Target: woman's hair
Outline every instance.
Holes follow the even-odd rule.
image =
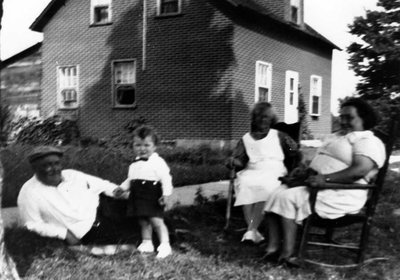
[[[371,105],[364,100],[360,98],[350,98],[343,103],[341,104],[341,108],[349,106],[355,107],[359,116],[363,121],[363,125],[365,130],[368,130],[374,127],[377,123],[379,118],[378,115]]]
[[[268,109],[272,109],[273,108],[271,104],[267,102],[259,102],[255,104],[251,112],[251,131],[255,131],[256,129],[256,125],[255,121],[257,116],[263,112]],[[272,126],[278,122],[278,119],[274,111],[274,115],[272,120],[271,121],[271,126]]]
[[[159,141],[159,137],[153,128],[147,125],[142,125],[138,127],[133,131],[133,136],[142,139],[144,139],[149,136],[151,137],[155,145],[158,145]]]

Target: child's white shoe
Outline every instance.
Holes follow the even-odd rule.
[[[156,258],[161,259],[166,257],[172,254],[172,249],[169,243],[161,243],[157,249],[157,253],[158,251]]]
[[[146,241],[142,241],[142,243],[138,246],[137,250],[141,253],[150,253],[154,252],[154,247],[151,241],[145,240]]]

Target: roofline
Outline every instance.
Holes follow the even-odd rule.
[[[285,21],[276,16],[272,14],[266,13],[262,11],[256,10],[250,7],[243,5],[235,0],[224,0],[237,9],[241,9],[245,12],[254,13],[260,16],[264,17],[269,20],[271,20],[277,23],[285,26],[290,29],[294,31],[300,32],[305,35],[321,42],[328,45],[333,49],[338,49],[336,50],[342,51],[342,49],[314,29],[306,23],[304,23],[305,29],[300,28],[299,26],[294,24],[290,22]],[[305,31],[309,28],[310,32]]]
[[[308,25],[309,24],[304,23],[305,29],[300,28],[289,22],[283,20],[271,14],[260,11],[253,8],[242,5],[241,3],[235,0],[224,0],[237,9],[241,9],[248,12],[255,13],[268,19],[272,20],[277,23],[281,24],[294,31],[300,32],[305,35],[326,44],[333,49],[342,50],[342,49]],[[66,0],[52,0],[30,26],[31,30],[39,32],[43,32],[43,29],[50,19],[54,16],[61,6],[65,5]],[[310,32],[306,32],[308,28]]]
[[[7,59],[0,62],[0,69],[3,69],[19,60],[20,59],[39,50],[41,48],[42,44],[42,42],[39,42],[34,45],[8,58]]]
[[[34,31],[41,32],[43,32],[43,29],[50,19],[54,16],[61,6],[65,5],[66,0],[52,0],[35,20],[31,25],[29,28]]]

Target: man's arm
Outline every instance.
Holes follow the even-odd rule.
[[[36,195],[32,192],[30,193],[22,192],[18,199],[18,206],[20,214],[25,226],[28,230],[33,231],[37,233],[42,236],[61,239],[64,240],[67,234],[67,228],[58,225],[50,224],[46,223],[41,217],[39,209],[40,197]]]
[[[98,177],[82,173],[85,177],[85,179],[87,183],[91,190],[98,194],[103,193],[107,195],[107,196],[114,197],[113,191],[118,187],[116,184],[110,182],[110,181],[102,179]]]

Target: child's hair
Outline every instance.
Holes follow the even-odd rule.
[[[133,136],[142,139],[144,139],[149,136],[151,137],[155,145],[158,145],[159,141],[159,137],[153,128],[147,125],[142,125],[138,127],[133,131]]]

